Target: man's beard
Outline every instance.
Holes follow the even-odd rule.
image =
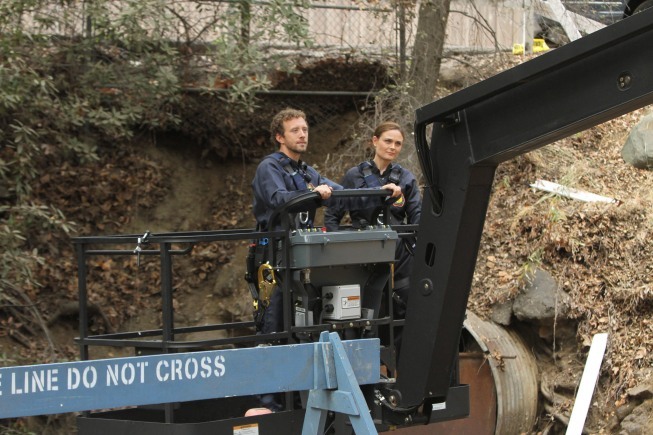
[[[307,145],[306,145],[302,148],[299,147],[301,146],[295,145],[291,146],[287,146],[288,149],[293,152],[301,155],[302,154],[307,151]]]

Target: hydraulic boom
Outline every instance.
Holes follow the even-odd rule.
[[[403,409],[416,406],[424,401],[441,402],[446,400],[451,387],[456,385],[455,371],[458,346],[495,171],[499,163],[644,106],[653,102],[653,8],[612,25],[468,88],[418,109],[416,113],[415,136],[418,153],[426,182],[416,255],[396,385],[387,395]],[[430,128],[430,142],[426,136]]]

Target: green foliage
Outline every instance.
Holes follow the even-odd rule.
[[[8,423],[6,427],[0,427],[0,435],[36,435],[36,433],[29,430],[24,427],[24,422],[20,421],[12,422]]]
[[[206,80],[212,75],[211,66],[219,65],[218,75],[232,83],[223,98],[229,103],[250,112],[255,105],[254,94],[271,86],[266,71],[274,68],[292,72],[293,66],[283,57],[269,60],[264,53],[271,43],[279,40],[298,44],[308,41],[305,18],[298,12],[307,3],[276,1],[264,6],[251,1],[202,3],[174,3],[164,0],[138,0],[75,2],[48,0],[14,0],[0,3],[0,161],[0,243],[3,247],[0,257],[0,300],[5,287],[36,288],[35,267],[44,261],[31,241],[46,231],[66,236],[75,230],[75,225],[55,206],[39,203],[34,195],[42,168],[48,166],[77,165],[98,159],[101,153],[118,147],[140,131],[161,131],[175,128],[180,122],[180,112],[184,110],[181,88]],[[203,41],[216,41],[211,44],[199,44]]]
[[[0,224],[0,245],[4,248],[0,253],[0,290],[7,287],[24,288],[33,288],[39,285],[34,276],[33,269],[39,264],[44,264],[45,259],[39,255],[38,248],[32,246],[29,239],[29,234],[38,231],[61,231],[66,234],[70,234],[75,231],[75,223],[68,221],[61,211],[55,207],[31,204],[17,204],[19,205],[0,206],[0,216],[4,216]]]
[[[271,71],[293,73],[297,73],[294,63],[288,57],[281,55],[270,55],[268,51],[272,45],[282,43],[301,44],[310,48],[312,42],[308,33],[308,23],[300,12],[308,7],[309,2],[296,0],[292,2],[277,0],[267,3],[264,7],[256,6],[254,1],[243,0],[225,10],[221,20],[217,22],[214,31],[219,35],[214,40],[208,54],[217,68],[215,81],[229,84],[228,91],[222,98],[236,110],[251,112],[256,108],[256,93],[270,88],[271,84],[268,75]],[[234,33],[233,29],[241,29]]]
[[[520,271],[520,280],[523,282],[528,282],[533,279],[533,277],[537,269],[541,267],[543,260],[543,255],[544,253],[543,248],[538,248],[531,253],[528,257],[527,261],[521,266]]]

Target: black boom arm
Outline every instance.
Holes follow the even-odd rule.
[[[428,398],[434,401],[445,401],[451,383],[460,337],[496,166],[504,161],[642,107],[653,102],[653,8],[573,42],[417,110],[415,127],[416,143],[426,183],[416,254],[394,398],[401,407],[415,407]],[[432,128],[431,142],[427,144],[427,128]]]

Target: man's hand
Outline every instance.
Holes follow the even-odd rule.
[[[394,198],[401,196],[402,193],[401,188],[393,183],[390,183],[383,186],[382,185],[382,189],[389,190],[393,191],[391,197]]]
[[[323,200],[327,199],[331,196],[332,192],[332,188],[326,184],[322,184],[316,187],[315,187],[313,191],[318,192]]]

